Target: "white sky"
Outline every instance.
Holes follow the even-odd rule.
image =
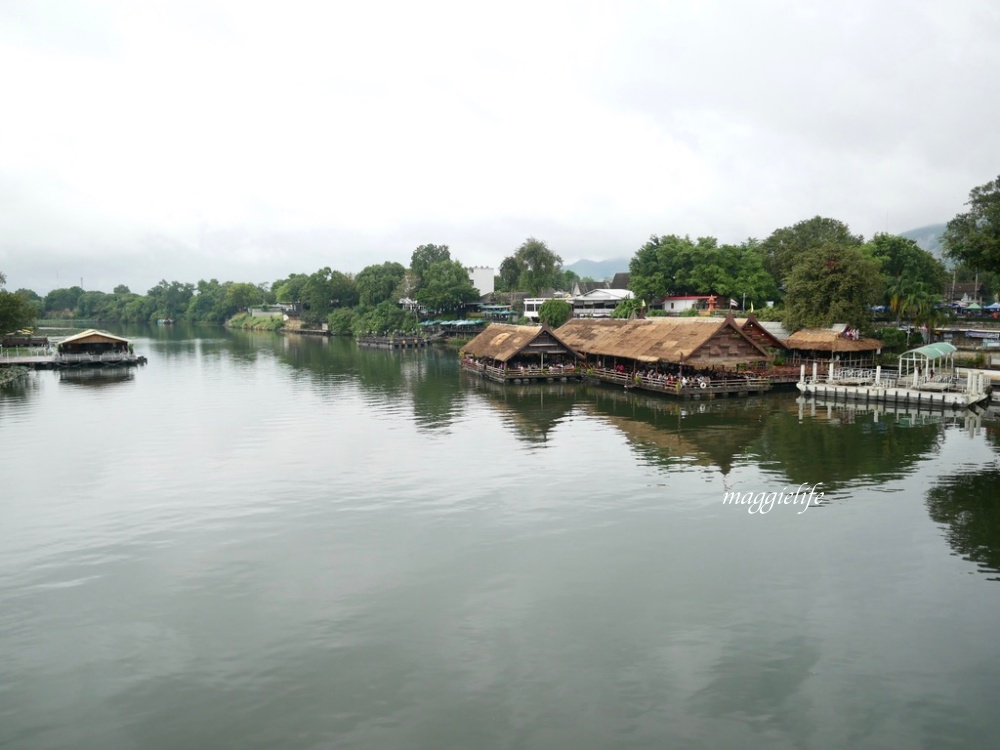
[[[354,273],[371,262],[406,262],[419,243],[447,244],[466,265],[497,265],[529,235],[543,240],[566,261],[628,257],[652,234],[711,235],[734,243],[819,214],[847,222],[854,232],[902,231],[949,219],[961,210],[970,189],[1000,174],[996,81],[1000,68],[1000,4],[991,1],[701,2],[335,2],[0,0],[0,265],[11,289],[71,286],[109,290],[121,282],[142,293],[162,278],[195,282],[202,277],[258,282],[326,266]]]

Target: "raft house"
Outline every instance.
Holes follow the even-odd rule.
[[[711,398],[748,395],[769,391],[772,387],[771,379],[760,374],[772,361],[773,355],[746,333],[731,314],[723,318],[713,319],[657,317],[638,319],[572,319],[557,330],[562,341],[585,357],[585,374],[596,381],[622,386],[626,389],[637,388],[682,398]]]
[[[0,357],[0,365],[9,366],[19,365],[38,370],[77,367],[131,366],[147,364],[147,358],[134,353],[132,344],[128,339],[95,329],[89,329],[69,336],[56,343],[54,353],[17,357]]]
[[[553,382],[580,378],[577,365],[580,355],[564,342],[561,335],[554,332],[547,326],[533,326],[492,323],[481,333],[465,345],[460,352],[460,369],[500,383]]]
[[[957,348],[946,342],[937,342],[914,349],[900,355],[898,371],[883,372],[881,367],[843,367],[832,358],[825,373],[813,362],[811,376],[802,364],[797,388],[805,396],[821,398],[831,401],[855,401],[930,409],[970,407],[988,401],[993,389],[984,372],[970,371],[961,374],[955,366],[954,357]]]

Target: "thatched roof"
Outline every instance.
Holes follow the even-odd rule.
[[[763,345],[782,349],[786,347],[785,341],[790,334],[781,323],[772,324],[758,320],[752,312],[746,318],[738,318],[736,323],[749,335]]]
[[[876,339],[864,338],[856,340],[848,338],[832,329],[804,329],[791,334],[784,342],[786,348],[804,351],[845,352],[850,353],[868,351],[874,351],[882,348],[882,342]]]
[[[568,345],[547,326],[530,326],[493,323],[462,348],[462,353],[469,356],[489,358],[501,362],[506,362],[519,354],[567,354],[578,356]]]
[[[571,348],[587,354],[628,359],[649,363],[690,364],[696,366],[727,366],[769,359],[767,352],[743,333],[731,316],[710,322],[692,318],[669,318],[661,317],[631,320],[615,319],[572,319],[558,329],[559,336]]]

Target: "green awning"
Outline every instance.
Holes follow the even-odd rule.
[[[935,360],[947,357],[953,354],[957,351],[956,347],[946,342],[938,342],[936,343],[928,344],[913,350],[904,353],[900,358],[907,357],[910,355],[922,356],[926,358]]]

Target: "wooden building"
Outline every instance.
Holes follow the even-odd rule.
[[[95,355],[128,353],[131,347],[129,340],[106,332],[93,329],[89,329],[63,339],[57,346],[57,353],[67,355],[82,354]]]
[[[499,382],[560,379],[576,376],[576,363],[579,355],[547,326],[525,326],[494,323],[463,347],[461,353],[461,365],[463,369]]]
[[[573,319],[557,330],[566,345],[586,356],[587,372],[601,381],[683,396],[743,395],[771,389],[770,381],[741,370],[753,366],[761,367],[771,361],[771,355],[742,330],[732,315],[714,320],[691,318],[666,318],[593,320]]]
[[[737,319],[737,322],[743,332],[756,343],[766,350],[773,353],[782,352],[786,349],[785,341],[776,334],[773,326],[766,326],[754,316],[751,312],[746,318]]]
[[[876,339],[852,337],[849,330],[839,330],[835,328],[827,329],[803,329],[792,334],[783,342],[789,351],[792,360],[791,364],[834,360],[839,362],[841,367],[857,366],[862,368],[875,366],[876,356],[882,350],[882,342]]]

